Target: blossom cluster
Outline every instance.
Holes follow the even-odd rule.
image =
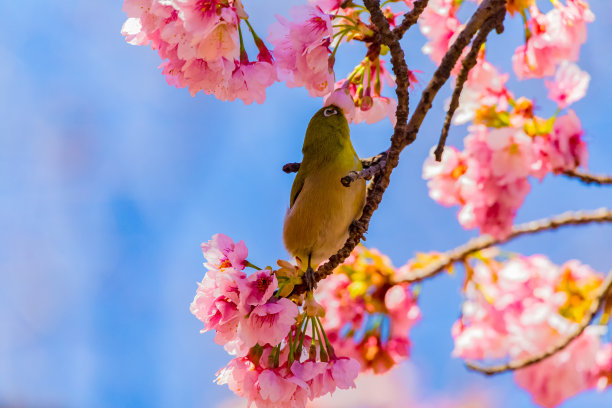
[[[430,0],[419,20],[419,27],[422,34],[429,40],[422,48],[423,53],[429,56],[436,64],[440,64],[443,58],[463,26],[456,15],[459,9],[461,3],[454,0]]]
[[[314,300],[311,293],[307,296],[301,313],[295,301],[282,296],[296,281],[297,269],[285,262],[281,262],[281,270],[255,268],[247,259],[248,251],[243,241],[236,243],[224,234],[216,234],[209,242],[201,244],[208,271],[199,285],[190,311],[205,324],[202,332],[215,330],[215,343],[222,344],[229,353],[236,356],[228,365],[217,373],[217,384],[226,384],[234,393],[261,408],[284,406],[302,408],[306,406],[307,401],[332,392],[337,388],[344,389],[354,387],[354,381],[360,370],[359,363],[351,358],[337,356],[327,337],[319,319],[322,309]],[[247,266],[257,270],[248,276],[245,271]]]
[[[455,343],[454,355],[461,358],[487,360],[508,358],[512,361],[519,361],[544,352],[557,345],[572,334],[584,317],[598,293],[603,276],[577,261],[569,261],[561,266],[555,265],[543,255],[526,256],[512,256],[506,262],[499,261],[492,253],[480,253],[475,266],[467,265],[468,271],[462,317],[454,324],[452,332]],[[601,326],[590,326],[565,349],[543,361],[514,372],[516,382],[531,394],[535,402],[544,407],[553,407],[579,392],[597,386],[601,389],[609,385],[610,371],[610,344],[602,344],[601,336],[605,329]]]
[[[520,78],[539,78],[553,75],[558,64],[566,60],[574,62],[578,60],[581,45],[586,41],[587,35],[586,24],[594,21],[594,15],[590,10],[587,2],[582,0],[567,0],[565,5],[559,0],[555,0],[553,9],[544,14],[540,11],[535,2],[528,7],[530,17],[526,22],[525,27],[527,40],[525,44],[518,47],[512,57],[515,74]]]
[[[505,125],[490,127],[485,124],[477,124],[469,127],[469,135],[464,139],[465,148],[462,152],[453,147],[446,147],[440,163],[431,157],[426,160],[423,170],[423,178],[428,180],[429,194],[433,199],[446,206],[461,205],[458,217],[460,224],[468,229],[479,227],[483,233],[487,233],[497,238],[503,238],[510,233],[515,215],[530,190],[529,175],[542,179],[549,172],[557,173],[575,169],[580,165],[586,165],[587,153],[580,121],[573,111],[548,121],[543,121],[533,116],[531,101],[523,100],[516,102],[506,118],[518,126]],[[505,120],[506,116],[499,115],[495,118]]]
[[[353,102],[345,108],[349,121],[373,123],[388,117],[394,123],[396,100],[381,94],[383,81],[393,88],[395,80],[385,68],[381,56],[388,52],[387,48],[374,41],[374,33],[368,21],[362,18],[365,8],[338,0],[309,0],[307,4],[290,8],[288,17],[277,15],[277,21],[268,28],[269,34],[265,41],[256,34],[241,0],[124,0],[123,9],[128,18],[121,31],[128,42],[134,45],[150,45],[164,61],[160,66],[169,84],[181,88],[188,88],[192,96],[201,91],[225,101],[240,99],[246,104],[264,102],[267,88],[277,81],[284,81],[288,87],[304,87],[312,97],[330,97],[335,89],[344,89]],[[337,82],[334,68],[335,56],[340,43],[351,41],[362,41],[367,49],[367,56],[347,77]],[[396,18],[406,11],[396,13],[388,5],[383,11],[392,27],[396,25]],[[250,33],[257,51],[256,59],[249,58],[245,32]],[[406,9],[413,6],[413,0],[402,0]],[[400,0],[386,2],[397,4]]]
[[[397,107],[397,101],[393,98],[382,96],[383,85],[385,84],[391,88],[395,86],[395,79],[385,67],[384,62],[378,56],[374,62],[367,57],[345,78],[336,83],[336,90],[325,98],[324,105],[335,105],[341,107],[350,122],[355,123],[365,122],[369,124],[378,122],[387,116],[394,127],[396,120],[395,112]],[[347,102],[339,100],[340,96]]]
[[[530,190],[529,176],[543,179],[546,174],[570,171],[587,164],[587,150],[580,121],[572,109],[559,117],[560,111],[585,96],[590,77],[571,61],[577,61],[580,48],[586,37],[586,24],[594,19],[587,3],[579,0],[568,0],[565,5],[560,1],[553,1],[553,9],[545,14],[541,13],[534,1],[513,1],[506,4],[511,14],[517,13],[525,17],[526,43],[515,51],[513,60],[516,75],[521,79],[555,75],[545,83],[549,90],[549,98],[559,106],[557,112],[547,119],[535,115],[534,101],[524,97],[516,98],[506,85],[510,75],[500,73],[485,57],[484,48],[480,51],[475,66],[469,73],[460,98],[460,104],[453,119],[454,124],[474,123],[468,128],[469,134],[464,140],[464,150],[446,147],[440,163],[429,157],[424,164],[423,178],[427,180],[431,198],[446,206],[459,205],[458,221],[467,229],[476,228],[497,238],[503,238],[509,234],[517,211]],[[420,22],[421,30],[429,40],[423,50],[438,64],[462,26],[456,16],[460,3],[453,0],[436,0],[429,3]]]
[[[318,291],[321,304],[325,310],[325,317],[322,321],[326,332],[335,349],[341,354],[353,357],[360,362],[363,371],[373,370],[376,374],[385,372],[407,358],[409,354],[410,342],[408,338],[409,331],[420,318],[420,311],[416,302],[416,296],[409,284],[393,284],[396,272],[389,259],[376,250],[358,246],[347,260],[330,276],[320,283]]]
[[[157,50],[164,61],[161,68],[169,84],[182,88],[187,87],[193,96],[200,91],[206,94],[213,94],[221,100],[234,100],[238,98],[249,104],[255,101],[262,103],[265,99],[265,89],[277,80],[277,73],[271,53],[247,21],[248,17],[240,0],[125,0],[123,8],[128,17],[121,31],[131,45],[151,45],[152,49]],[[247,55],[240,26],[242,20],[246,21],[259,52],[256,61],[251,61]]]

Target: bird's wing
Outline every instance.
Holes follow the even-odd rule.
[[[298,171],[298,172],[294,180],[291,191],[290,203],[290,207],[291,209],[301,191],[304,185],[305,180],[306,178],[304,172]]]

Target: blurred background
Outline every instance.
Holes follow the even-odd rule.
[[[213,383],[214,374],[230,357],[212,341],[213,334],[200,334],[201,323],[189,313],[189,305],[205,272],[199,244],[219,231],[247,244],[253,264],[270,265],[287,256],[280,234],[293,176],[281,172],[283,163],[301,160],[301,145],[308,120],[323,102],[308,97],[306,91],[277,84],[268,90],[266,104],[223,103],[202,93],[192,98],[187,91],[169,87],[157,67],[161,61],[151,49],[127,45],[119,32],[125,19],[121,1],[24,1],[3,3],[0,23],[0,201],[0,407],[233,407],[229,390]],[[412,358],[387,380],[370,379],[356,392],[383,395],[397,390],[398,399],[382,402],[347,396],[351,407],[441,407],[451,400],[466,407],[533,407],[529,395],[514,384],[511,373],[490,379],[467,371],[461,361],[450,357],[453,345],[449,329],[460,312],[462,275],[458,274],[424,282],[420,302],[423,318],[412,333]],[[415,141],[403,154],[381,207],[373,217],[366,244],[384,251],[399,267],[417,251],[448,250],[477,234],[463,230],[456,221],[456,208],[446,209],[431,201],[421,174],[422,163],[437,141],[450,88],[446,85]],[[612,101],[610,37],[612,33],[612,2],[592,1],[596,20],[589,28],[589,41],[582,49],[579,65],[593,76],[587,97],[573,106],[582,122],[590,148],[590,170],[612,173],[612,144],[608,109]],[[605,273],[612,265],[612,226],[587,226],[523,238],[504,247],[527,254],[544,253],[559,264],[575,257]],[[531,193],[517,216],[519,222],[582,208],[589,209],[612,205],[612,189],[584,185],[574,180],[549,176],[541,183],[533,180]],[[352,140],[360,156],[370,156],[386,148],[392,128],[386,120],[377,124],[352,126]],[[505,35],[491,39],[486,48],[491,61],[509,72],[511,54],[523,37],[520,18],[507,19]],[[263,36],[275,13],[283,15],[298,1],[244,1],[257,31]],[[424,72],[417,77],[426,83],[434,66],[420,51],[424,41],[416,29],[404,39],[409,67]],[[543,116],[555,112],[542,81],[510,82],[514,94],[534,97]],[[562,407],[612,407],[612,392],[592,392],[576,396]],[[340,78],[362,59],[362,46],[341,46],[335,71]],[[452,128],[449,143],[461,147],[465,127]],[[418,84],[411,99],[413,106],[423,86]]]

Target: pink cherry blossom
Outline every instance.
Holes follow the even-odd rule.
[[[295,393],[298,386],[293,382],[281,375],[280,371],[267,369],[260,372],[256,386],[258,389],[258,398],[254,399],[257,407],[279,407],[290,402]]]
[[[525,177],[529,174],[530,165],[533,160],[531,140],[522,130],[509,127],[499,129],[495,129],[488,132],[486,143],[492,151],[490,167],[492,175],[499,178],[500,183],[506,181],[510,182]]]
[[[319,299],[326,312],[325,317],[321,320],[329,339],[338,355],[350,357],[356,360],[361,366],[362,371],[373,370],[377,373],[383,373],[408,357],[410,345],[408,338],[409,331],[420,318],[420,312],[410,285],[392,285],[391,281],[395,275],[395,269],[388,258],[384,257],[375,249],[369,250],[359,245],[337,272],[320,282],[318,293]]]
[[[354,387],[354,380],[359,373],[360,366],[355,360],[347,358],[340,358],[342,359],[332,361],[329,365],[325,365],[322,371],[313,377],[310,387],[313,397],[318,397],[333,392],[336,387],[343,389]],[[349,363],[348,370],[344,370],[345,362]],[[336,380],[341,380],[339,385]]]
[[[424,46],[422,50],[424,54],[429,55],[432,60],[437,64],[439,64],[451,45],[454,38],[459,32],[461,28],[461,24],[456,15],[458,7],[454,0],[430,0],[419,20],[419,27],[424,36],[428,38],[429,42]]]
[[[463,306],[462,318],[454,324],[452,332],[455,343],[454,356],[472,359],[491,359],[508,358],[513,361],[525,359],[543,352],[558,344],[575,331],[589,305],[593,295],[602,280],[601,275],[577,261],[569,261],[560,267],[551,263],[545,256],[537,255],[528,257],[516,256],[505,262],[500,262],[482,253],[487,262],[476,262],[465,289],[466,299]],[[553,407],[579,392],[595,386],[598,372],[597,356],[603,354],[600,339],[603,330],[597,327],[588,327],[582,335],[576,339],[564,350],[538,363],[515,372],[515,378],[518,384],[529,391],[537,404],[546,407]]]
[[[464,175],[467,169],[466,157],[454,147],[446,145],[440,162],[436,161],[433,155],[433,148],[424,164],[422,175],[423,179],[428,180],[427,184],[430,197],[441,204],[447,206],[457,205],[462,203],[461,193],[460,195],[461,186],[458,179]]]
[[[509,100],[512,99],[512,95],[506,87],[506,83],[510,75],[499,73],[497,69],[483,58],[479,58],[473,69],[469,72],[468,77],[460,97],[460,104],[453,117],[453,124],[460,125],[468,122],[474,119],[476,111],[483,106],[489,106],[494,107],[498,110],[506,110],[509,105]]]
[[[354,107],[350,116],[349,122],[358,123],[365,122],[369,124],[380,121],[386,117],[388,117],[392,125],[395,126],[397,101],[391,97],[386,97],[382,95],[385,83],[390,88],[395,87],[395,80],[393,76],[385,67],[385,62],[378,58],[373,61],[366,57],[349,75],[347,79],[342,79],[336,83],[336,90],[334,98],[336,100],[341,97],[343,104],[348,106],[350,102],[343,95],[339,94],[339,90],[343,90],[348,93]],[[411,72],[411,78],[416,84],[416,79]],[[328,99],[333,96],[328,96],[325,103],[328,104]]]
[[[608,343],[599,350],[596,357],[596,367],[591,371],[598,391],[602,391],[611,386],[612,386],[612,343]]]
[[[256,390],[256,384],[258,377],[258,372],[254,363],[247,357],[239,357],[230,361],[227,366],[220,370],[216,374],[216,384],[223,385],[227,384],[230,390],[240,397],[250,398]]]
[[[241,325],[241,329],[239,333],[240,337],[249,348],[257,344],[263,345],[268,344],[274,346],[278,344],[286,337],[298,314],[298,308],[294,303],[284,297],[276,301],[272,301],[255,307]]]
[[[269,42],[275,46],[274,53],[276,59],[279,78],[286,81],[288,87],[305,87],[311,96],[323,96],[333,91],[334,81],[334,73],[330,66],[329,49],[333,36],[332,19],[318,7],[306,5],[293,7],[290,11],[293,22],[277,15],[278,22],[273,24],[270,28]]]
[[[534,138],[534,147],[537,157],[537,161],[534,165],[534,175],[542,179],[547,172],[561,172],[567,170],[573,170],[580,166],[586,166],[588,158],[588,153],[586,143],[583,139],[583,132],[580,121],[574,111],[570,110],[568,114],[557,118],[551,133]]]
[[[532,396],[535,403],[546,408],[552,408],[558,406],[567,399],[583,391],[596,386],[590,374],[591,369],[596,363],[597,352],[601,347],[600,336],[602,331],[595,327],[588,327],[583,334],[573,341],[568,347],[543,361],[515,372],[515,379],[518,385],[526,389]]]
[[[391,338],[402,338],[419,319],[420,321],[421,313],[419,307],[417,306],[416,299],[408,285],[395,285],[387,291],[384,298],[384,302],[392,322],[390,329],[390,334]]]
[[[344,357],[341,357],[332,361],[330,365],[331,376],[335,382],[336,387],[342,389],[347,389],[356,387],[354,381],[358,376],[360,369],[360,365],[356,360]]]
[[[310,399],[314,399],[333,391],[335,389],[335,385],[329,381],[325,381],[327,378],[327,371],[328,363],[319,362],[308,360],[303,362],[295,361],[290,368],[292,373],[295,377],[298,380],[308,388],[308,396]]]
[[[255,101],[260,104],[264,102],[266,96],[265,92],[267,88],[277,81],[276,69],[274,65],[268,62],[257,61],[239,64],[233,72],[231,78],[227,83],[227,87],[218,93],[218,99],[232,101],[237,98],[242,100],[247,106]]]
[[[567,61],[563,61],[558,67],[553,81],[546,81],[546,85],[549,90],[549,98],[557,103],[561,109],[566,107],[583,98],[586,94],[590,79],[589,74],[583,71],[576,65]]]
[[[463,184],[463,193],[466,203],[460,211],[458,217],[460,223],[467,229],[479,227],[482,233],[489,234],[497,238],[503,238],[509,234],[517,211],[530,189],[530,185],[525,177],[502,183],[497,178],[488,178],[474,184]]]
[[[278,287],[277,278],[271,270],[262,270],[254,273],[245,279],[241,281],[241,297],[242,303],[246,306],[257,306],[265,304],[272,296],[274,292]]]
[[[247,351],[237,339],[240,323],[246,310],[241,306],[240,281],[244,279],[244,273],[227,267],[224,271],[210,270],[199,285],[194,299],[190,307],[191,312],[205,324],[201,332],[206,332],[212,330],[216,330],[215,342],[220,345],[224,345],[227,351],[233,353],[243,353]]]
[[[331,13],[339,10],[343,2],[343,0],[308,0],[308,3],[314,6],[317,6],[327,13]]]
[[[323,106],[329,106],[334,105],[340,108],[343,112],[346,117],[348,122],[351,123],[353,122],[355,113],[355,106],[349,90],[348,86],[340,86],[331,93],[324,98]]]
[[[222,93],[232,77],[232,73],[235,68],[235,62],[223,59],[207,62],[201,59],[192,59],[182,63],[178,68],[168,73],[164,72],[167,78],[170,76],[177,76],[184,79],[178,83],[177,87],[187,87],[192,96],[201,91],[208,95],[214,94],[218,96],[217,94]],[[174,63],[181,60],[170,59],[169,63]],[[227,100],[228,97],[223,94]]]
[[[586,41],[586,24],[593,21],[594,17],[586,2],[579,0],[567,0],[567,4],[563,5],[560,1],[554,1],[554,9],[543,15],[535,4],[529,8],[531,18],[528,22],[530,36],[526,44],[519,46],[514,53],[513,60],[514,71],[519,78],[534,78],[553,75],[557,64],[563,60],[576,61],[579,55],[580,46]]]
[[[257,408],[276,408],[280,406],[285,406],[295,408],[304,408],[308,400],[312,400],[328,393],[332,393],[338,388],[343,389],[354,388],[354,381],[359,372],[359,364],[354,360],[342,357],[333,359],[329,362],[305,361],[294,361],[289,368],[286,359],[281,356],[280,364],[276,367],[268,363],[272,347],[264,347],[263,352],[259,358],[251,355],[234,359],[225,367],[217,372],[217,383],[221,385],[227,384],[230,389],[237,395],[247,399],[249,406],[254,403]]]
[[[188,88],[192,96],[200,91],[223,100],[241,99],[246,105],[255,102],[262,103],[265,99],[265,89],[277,81],[276,68],[272,56],[263,43],[253,31],[251,33],[259,50],[258,62],[250,62],[245,50],[241,48],[239,37],[240,20],[248,18],[240,0],[124,0],[124,10],[129,17],[123,27],[122,32],[130,44],[139,45],[151,44],[151,48],[158,51],[161,58],[165,60],[160,66],[169,84],[179,88]]]
[[[439,164],[429,157],[424,164],[423,177],[427,179],[431,197],[444,205],[461,205],[457,218],[464,228],[469,229],[479,227],[483,233],[487,233],[499,238],[504,237],[510,232],[514,218],[530,188],[527,178],[535,158],[531,139],[519,129],[508,127],[497,129],[489,129],[481,125],[469,127],[470,134],[464,140],[465,150],[460,152],[452,148],[447,148]]]
[[[210,269],[221,269],[231,267],[240,270],[244,269],[246,259],[248,255],[248,250],[243,240],[237,243],[236,243],[228,236],[219,233],[214,235],[210,241],[201,244],[203,254],[207,261],[204,265]]]
[[[397,101],[393,98],[381,96],[372,98],[372,105],[368,110],[356,109],[354,121],[356,123],[366,122],[368,124],[377,123],[386,117],[388,117],[392,125],[395,126],[397,119],[395,114],[397,106]]]

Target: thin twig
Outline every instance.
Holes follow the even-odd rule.
[[[481,46],[486,42],[488,34],[496,28],[496,20],[490,20],[481,27],[472,44],[470,51],[463,59],[461,69],[457,77],[455,86],[450,104],[447,113],[439,141],[434,153],[436,161],[441,161],[444,148],[454,114],[459,105],[460,98],[465,82],[467,81],[470,70],[476,65]]]
[[[484,25],[487,20],[492,19],[496,21],[496,31],[499,33],[503,31],[503,23],[505,16],[505,10],[506,0],[490,0],[488,1],[483,1],[445,55],[434,75],[423,92],[419,103],[408,124],[408,130],[405,139],[403,142],[406,146],[414,141],[422,123],[432,104],[435,97],[450,75],[452,70],[464,49],[469,43],[477,31]]]
[[[358,172],[352,171],[346,176],[341,179],[341,183],[346,187],[348,187],[355,181],[359,179],[363,179],[368,180],[376,174],[381,171],[386,167],[386,159],[383,158],[375,164],[368,167]]]
[[[367,158],[361,159],[362,165],[364,169],[366,169],[379,163],[381,160],[386,158],[387,153],[386,151],[378,154],[378,155]],[[286,173],[295,173],[299,170],[301,163],[297,162],[292,163],[288,163],[283,166],[282,170]]]
[[[412,26],[417,23],[420,16],[428,4],[428,0],[417,0],[414,4],[412,10],[406,14],[404,16],[402,23],[393,30],[393,34],[397,37],[401,39],[407,30]]]
[[[589,326],[597,313],[604,303],[609,293],[612,293],[612,269],[603,282],[600,290],[583,319],[576,330],[569,336],[565,338],[559,343],[542,353],[523,360],[500,365],[487,367],[481,366],[472,362],[466,362],[467,368],[488,375],[493,375],[508,371],[518,370],[537,363],[555,354],[569,346],[571,342],[582,334],[585,329]]]
[[[385,152],[382,152],[377,155],[367,158],[365,158],[361,159],[362,165],[364,169],[372,166],[376,164],[382,160],[382,159],[386,159],[387,155],[387,151],[383,151]]]
[[[422,121],[432,105],[433,100],[439,90],[448,79],[452,70],[463,50],[469,43],[479,28],[490,18],[498,19],[496,26],[498,30],[502,25],[505,14],[498,13],[500,9],[505,7],[506,0],[484,0],[449,49],[424,92],[415,112],[408,122],[409,106],[409,81],[408,70],[403,50],[396,35],[390,30],[389,23],[382,13],[379,0],[364,0],[365,5],[370,13],[372,22],[377,30],[375,34],[376,40],[389,47],[393,72],[396,77],[396,92],[398,103],[396,110],[396,124],[391,140],[391,145],[387,152],[384,170],[375,174],[372,182],[368,185],[365,205],[360,218],[352,224],[349,236],[343,247],[326,262],[318,267],[313,276],[317,282],[332,273],[334,269],[344,261],[363,238],[368,229],[371,217],[378,207],[389,184],[392,171],[399,164],[399,154],[404,148],[415,140]],[[306,284],[295,285],[292,295],[300,295],[307,290]]]
[[[612,222],[612,209],[604,208],[590,211],[567,212],[557,216],[533,221],[515,226],[507,237],[502,239],[496,239],[488,235],[478,237],[471,240],[467,243],[445,253],[436,261],[424,268],[415,270],[406,276],[399,276],[397,279],[402,282],[415,282],[430,278],[440,273],[454,263],[464,260],[470,255],[483,249],[509,241],[520,236],[556,229],[562,226]]]
[[[612,185],[612,176],[606,175],[595,175],[591,174],[578,170],[567,171],[563,172],[563,174],[571,178],[576,178],[587,184]]]

